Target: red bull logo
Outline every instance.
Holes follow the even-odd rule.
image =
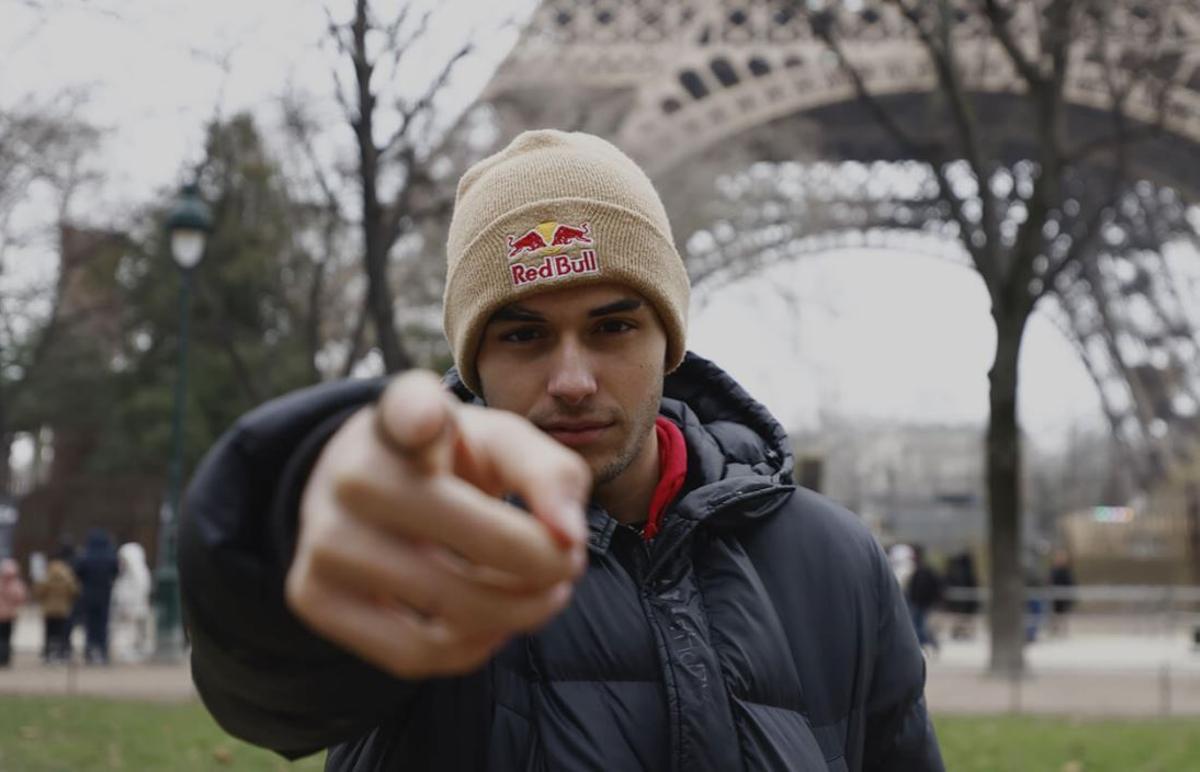
[[[510,277],[514,286],[521,287],[545,281],[552,281],[573,275],[599,273],[598,260],[588,222],[577,225],[547,221],[522,234],[507,236]]]
[[[550,281],[575,274],[593,274],[599,272],[596,251],[591,249],[583,249],[579,256],[563,255],[545,255],[539,263],[529,264],[516,262],[509,267],[514,286],[519,287],[543,281]]]
[[[576,246],[592,246],[589,223],[584,223],[578,226],[551,221],[542,223],[523,234],[507,236],[508,250],[508,257],[510,261],[523,257],[543,254],[560,254]]]

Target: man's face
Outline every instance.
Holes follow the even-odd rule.
[[[528,297],[496,312],[485,326],[476,364],[486,403],[492,407],[521,414],[560,442],[579,452],[591,467],[598,486],[614,481],[644,452],[657,415],[662,392],[667,340],[654,308],[637,293],[620,285],[603,284],[547,292]]]

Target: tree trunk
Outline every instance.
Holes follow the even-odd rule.
[[[1194,482],[1187,482],[1185,489],[1185,514],[1187,526],[1189,554],[1192,572],[1192,582],[1200,586],[1200,485]]]
[[[12,494],[12,484],[11,450],[13,441],[13,435],[8,429],[7,400],[7,394],[0,389],[0,455],[0,494]]]
[[[411,362],[401,342],[394,325],[394,308],[387,276],[387,252],[382,243],[382,239],[368,237],[366,255],[368,283],[368,300],[371,318],[387,372],[394,373],[411,368]],[[367,223],[367,227],[371,228],[371,223]]]
[[[360,356],[369,315],[369,309],[365,304],[357,310],[358,316],[350,341],[350,345],[341,371],[342,378],[349,378]]]
[[[305,318],[305,334],[307,369],[309,381],[314,384],[319,383],[322,379],[317,363],[322,346],[322,340],[324,287],[332,240],[332,225],[326,225],[323,239],[324,257],[313,265],[313,274],[310,281]]]
[[[1021,563],[1021,516],[1022,506],[1020,437],[1017,416],[1018,365],[1021,342],[1028,314],[1009,319],[994,310],[997,332],[997,349],[990,373],[990,406],[986,457],[989,510],[989,567],[991,598],[989,611],[991,659],[989,669],[994,675],[1017,676],[1024,672],[1024,632],[1023,628],[1024,580]]]
[[[368,307],[387,372],[392,373],[407,369],[412,365],[395,330],[393,305],[388,278],[388,255],[391,245],[385,232],[383,206],[379,198],[378,184],[380,152],[375,143],[373,122],[376,99],[370,88],[374,65],[368,58],[366,39],[369,28],[367,1],[358,0],[352,28],[353,38],[353,60],[356,74],[358,113],[353,126],[359,151],[364,243],[364,265],[367,276]]]
[[[0,493],[15,496],[19,492],[14,490],[11,457],[14,435],[6,431],[0,431]]]

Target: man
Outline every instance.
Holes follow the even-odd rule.
[[[325,386],[276,400],[243,419],[213,450],[191,483],[182,535],[181,567],[196,687],[216,718],[229,732],[292,757],[328,747],[327,769],[939,770],[943,767],[923,701],[924,664],[900,594],[880,549],[855,517],[791,482],[792,456],[782,427],[724,372],[684,349],[689,285],[661,203],[646,175],[615,147],[587,134],[528,132],[463,175],[450,228],[444,324],[457,366],[445,379],[454,400],[426,373]]]
[[[940,651],[940,645],[935,631],[929,622],[929,617],[934,608],[941,602],[943,595],[943,581],[934,568],[927,563],[924,546],[915,544],[912,548],[913,562],[913,569],[906,586],[902,585],[909,602],[912,621],[919,645],[923,648],[927,647],[935,654]]]
[[[1054,593],[1051,605],[1052,615],[1050,621],[1050,631],[1052,635],[1062,636],[1067,634],[1067,617],[1074,606],[1073,589],[1076,583],[1070,555],[1065,548],[1056,548],[1053,554],[1049,578],[1049,583]]]
[[[85,664],[109,665],[109,622],[112,590],[118,571],[116,551],[111,534],[102,528],[91,528],[87,534],[84,551],[74,567],[82,589],[80,603],[85,630]]]

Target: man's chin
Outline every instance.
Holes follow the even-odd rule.
[[[612,454],[604,454],[602,458],[595,459],[584,456],[592,471],[594,488],[613,482],[628,468],[629,462],[620,458],[614,458]]]

